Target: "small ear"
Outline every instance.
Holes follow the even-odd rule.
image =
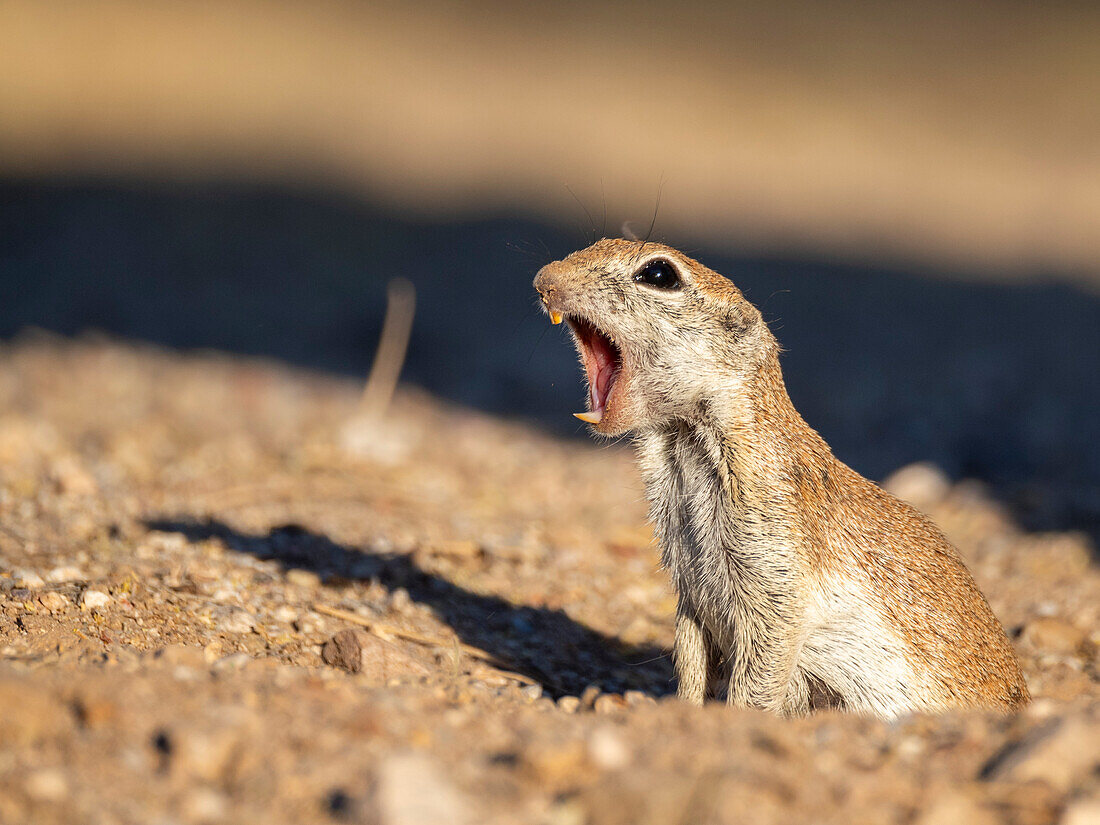
[[[727,282],[726,287],[723,291],[721,305],[721,315],[723,326],[735,334],[741,334],[747,331],[753,324],[758,314],[750,303],[744,299],[739,289]]]
[[[621,228],[622,235],[625,239],[636,242],[639,240],[638,236],[633,230],[629,221],[624,221]]]
[[[743,313],[739,301],[729,305],[726,310],[723,317],[723,326],[728,330],[736,334],[741,334],[748,328],[748,321]]]

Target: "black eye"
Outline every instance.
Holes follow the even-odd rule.
[[[671,290],[679,288],[681,284],[675,268],[667,261],[662,259],[657,259],[649,262],[634,274],[634,282],[647,284],[658,288]]]

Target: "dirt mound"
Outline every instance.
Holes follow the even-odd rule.
[[[960,549],[1015,642],[1036,701],[1018,718],[971,714],[884,723],[837,714],[790,721],[715,705],[696,711],[670,698],[673,598],[657,564],[629,451],[568,443],[406,391],[381,423],[357,417],[358,388],[349,383],[242,359],[177,355],[113,344],[46,340],[0,348],[0,800],[0,822],[244,821],[638,823],[689,822],[1093,822],[1100,792],[1100,576],[1082,535],[1025,533],[974,483],[951,484],[931,467],[907,467],[890,485],[931,514]]]

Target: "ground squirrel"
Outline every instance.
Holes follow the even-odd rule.
[[[729,703],[794,715],[829,706],[891,718],[903,713],[973,707],[1008,710],[1025,705],[1030,696],[1009,641],[954,548],[928,519],[837,460],[824,440],[805,423],[788,398],[779,363],[779,346],[759,313],[730,281],[672,248],[656,243],[606,239],[542,268],[533,282],[553,323],[568,322],[589,381],[589,411],[577,415],[606,437],[633,433],[663,560],[679,592],[674,654],[681,698],[696,704],[724,690]]]

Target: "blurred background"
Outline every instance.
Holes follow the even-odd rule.
[[[932,460],[954,477],[980,478],[1030,527],[1100,531],[1100,10],[1089,2],[758,3],[559,2],[554,4],[241,0],[147,3],[139,0],[0,0],[0,339],[17,338],[35,327],[68,336],[91,331],[183,349],[215,348],[363,378],[377,346],[389,279],[405,276],[417,286],[419,304],[403,377],[446,399],[584,438],[570,412],[584,403],[572,346],[538,313],[530,283],[539,266],[630,223],[690,253],[734,280],[763,311],[786,350],[783,362],[792,398],[843,460],[875,479],[911,461]]]

